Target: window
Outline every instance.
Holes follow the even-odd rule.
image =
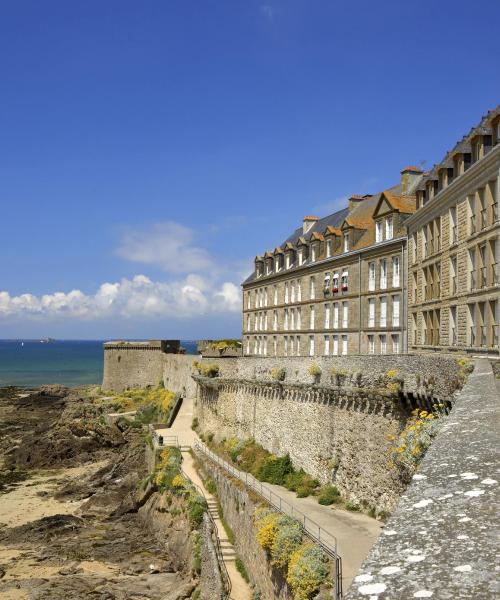
[[[288,330],[289,324],[289,315],[288,310],[289,309],[285,308],[284,313],[284,329],[287,330]]]
[[[372,355],[375,354],[375,350],[374,335],[368,335],[368,354]]]
[[[330,273],[326,273],[324,279],[324,294],[329,293],[330,289],[330,285],[331,279]]]
[[[315,299],[315,281],[314,277],[311,277],[310,280],[310,299],[313,300]]]
[[[368,298],[368,327],[374,327],[375,325],[375,300],[374,298],[370,298],[369,300]]]
[[[342,305],[343,312],[342,323],[342,327],[344,328],[348,328],[348,302],[343,302]]]
[[[277,255],[275,259],[275,272],[279,272],[281,269],[281,256]]]
[[[314,356],[314,350],[315,352],[314,343],[314,336],[312,335],[310,336],[309,337],[309,356]]]
[[[343,237],[344,245],[343,243],[344,251],[345,252],[349,252],[349,245],[350,247],[349,240],[349,232],[345,232]]]
[[[327,357],[330,353],[330,337],[327,335],[325,335],[324,338],[324,350],[323,354]]]
[[[289,300],[289,286],[288,282],[285,282],[284,295],[284,300],[285,304],[288,304]]]
[[[400,352],[400,345],[399,334],[393,334],[392,337],[392,348],[393,354],[399,354]]]
[[[326,254],[327,258],[331,257],[332,255],[332,241],[331,239],[326,241]]]
[[[393,295],[393,304],[392,323],[393,327],[399,327],[400,323],[400,297],[399,295],[395,295],[394,297]]]
[[[339,304],[335,302],[334,306],[333,321],[333,325],[334,329],[338,329],[339,325]]]
[[[380,353],[383,354],[387,354],[387,346],[386,335],[380,335]]]
[[[258,352],[257,338],[254,338],[254,354],[255,356]]]
[[[290,336],[290,355],[293,356],[295,352],[295,338],[292,336]]]
[[[268,307],[268,289],[267,286],[264,290],[264,306]]]
[[[273,353],[276,358],[277,355],[277,337],[275,336],[273,336]]]
[[[278,330],[278,312],[279,311],[275,310],[273,312],[273,330],[276,331]]]
[[[333,354],[334,356],[338,356],[339,348],[339,342],[338,337],[339,336],[335,335],[333,337]]]
[[[347,335],[343,335],[342,338],[342,355],[347,355],[348,351],[348,340]]]
[[[387,298],[384,296],[380,298],[380,326],[382,327],[386,327],[387,323]]]
[[[268,314],[266,310],[264,318],[264,330],[266,330],[267,332],[268,326]]]
[[[325,304],[325,326],[324,324],[325,329],[331,328],[330,327],[330,306],[329,304]]]
[[[303,264],[304,260],[304,257],[303,248],[300,248],[298,252],[298,262],[299,266]]]
[[[246,353],[247,355],[250,354],[250,339],[248,336],[246,339]]]
[[[290,301],[292,304],[295,303],[295,283],[292,281],[290,284]]]
[[[380,289],[386,289],[387,287],[387,260],[385,259],[381,259],[380,264]]]
[[[385,221],[385,237],[388,241],[389,240],[393,238],[393,220],[392,215],[391,217],[387,217]]]
[[[338,272],[335,272],[333,275],[332,292],[334,293],[338,293],[339,289],[339,276]]]
[[[342,273],[341,286],[341,290],[344,292],[348,291],[348,272],[347,270],[343,272]]]
[[[374,291],[375,289],[375,285],[376,271],[375,262],[370,262],[368,266],[369,277],[368,284],[368,290],[370,291]]]
[[[412,236],[412,263],[416,263],[417,259],[417,235],[415,232]]]
[[[375,235],[376,239],[376,243],[382,242],[383,238],[383,224],[381,220],[377,221],[376,222]]]
[[[274,305],[276,306],[278,303],[278,290],[277,285],[274,285]]]
[[[301,307],[298,307],[297,310],[297,329],[300,330],[302,326],[301,313]]]
[[[312,244],[311,247],[311,260],[312,262],[316,261],[316,244]]]
[[[288,356],[288,336],[284,336],[284,355],[287,356]]]
[[[267,262],[266,260],[266,274],[269,275],[271,273],[272,269],[272,260],[268,260]]]
[[[301,348],[301,340],[300,336],[297,336],[296,341],[296,350],[297,356],[300,356]]]
[[[286,256],[286,269],[288,269],[290,268],[292,263],[291,262],[291,253],[287,253]]]
[[[312,331],[315,327],[315,308],[312,304],[310,307],[310,328]]]
[[[251,292],[248,292],[247,297],[247,309],[250,309],[251,307]]]
[[[399,287],[400,285],[400,257],[395,255],[392,259],[392,265],[393,269],[392,276],[392,287]]]
[[[450,241],[450,245],[456,244],[458,241],[457,215],[457,210],[455,205],[449,209]]]
[[[450,345],[455,346],[457,345],[457,307],[453,306],[449,308],[449,341]]]
[[[301,279],[297,280],[297,302],[301,302],[302,301],[301,294]]]
[[[295,311],[292,307],[292,309],[290,309],[290,329],[293,331],[295,328]]]
[[[267,336],[264,336],[263,341],[263,353],[266,357],[267,355]]]

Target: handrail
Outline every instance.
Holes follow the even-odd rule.
[[[230,596],[232,587],[231,582],[227,568],[223,558],[222,549],[219,538],[217,526],[213,517],[207,508],[206,514],[211,523],[215,536],[215,551],[216,553],[222,580],[223,588],[221,596],[221,600],[230,600],[232,596]],[[203,490],[195,483],[192,480],[181,467],[181,474],[206,501],[206,497]]]
[[[237,478],[256,492],[277,510],[283,514],[297,518],[302,527],[304,534],[316,543],[320,545],[329,556],[334,559],[335,567],[335,581],[336,599],[342,598],[341,559],[337,552],[337,538],[323,528],[321,526],[280,496],[250,474],[246,472],[242,472],[231,465],[212,451],[201,441],[195,440],[194,447],[202,452],[231,475]]]

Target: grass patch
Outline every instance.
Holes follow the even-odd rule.
[[[246,583],[250,583],[250,579],[247,572],[246,568],[242,560],[238,557],[237,557],[235,561],[235,566],[237,570],[241,575],[246,582]]]

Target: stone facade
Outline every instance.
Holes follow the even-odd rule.
[[[433,403],[433,397],[451,401],[459,370],[455,360],[439,357],[439,365],[434,357],[393,357],[351,357],[334,359],[320,358],[314,362],[323,369],[323,378],[319,385],[314,385],[307,368],[313,361],[309,359],[291,358],[274,359],[242,358],[220,363],[220,378],[200,382],[195,411],[203,433],[212,432],[218,439],[236,436],[243,439],[252,437],[270,451],[279,455],[289,453],[295,466],[303,469],[324,483],[333,481],[347,499],[374,508],[379,511],[392,511],[406,484],[398,470],[389,468],[390,446],[388,436],[399,434],[417,403],[427,401],[426,408]],[[398,370],[403,383],[404,394],[382,391],[388,370]],[[280,384],[272,379],[270,371],[276,367],[286,368],[287,376]],[[438,370],[442,375],[441,381],[436,381],[435,374]],[[336,375],[329,374],[335,368]]]
[[[491,113],[454,148],[439,165],[424,177],[417,191],[417,211],[407,222],[409,234],[409,271],[408,294],[409,316],[409,350],[414,351],[462,351],[495,354],[499,353],[500,232],[499,207],[500,185],[500,108]]]
[[[164,352],[160,341],[152,341],[148,342],[109,342],[104,345],[104,370],[102,388],[114,392],[118,392],[131,388],[138,387],[155,386],[162,382],[167,389],[179,393],[184,397],[194,397],[196,390],[196,386],[191,376],[193,360],[195,356]]]
[[[404,222],[415,209],[415,198],[411,192],[422,172],[414,167],[403,170],[401,184],[377,194],[351,197],[348,208],[322,219],[306,217],[302,228],[274,251],[256,259],[255,273],[243,283],[243,352],[245,356],[319,356],[363,354],[398,354],[405,351],[406,330],[405,295],[407,252]]]

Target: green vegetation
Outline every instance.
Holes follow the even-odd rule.
[[[286,369],[282,367],[275,367],[271,369],[270,374],[272,378],[273,379],[280,382],[284,381],[286,377]]]
[[[194,417],[192,421],[191,428],[192,430],[197,431],[199,427],[199,419],[196,417]]]
[[[224,517],[224,512],[219,500],[217,498],[217,509],[219,517],[227,536],[229,542],[234,545],[236,540],[235,535],[232,529],[227,522]]]
[[[360,511],[360,506],[357,504],[350,501],[347,501],[345,504],[345,508],[349,511],[356,512]]]
[[[199,494],[195,487],[181,474],[181,465],[182,457],[179,449],[169,447],[162,451],[154,473],[152,479],[160,492],[183,497],[187,500],[187,515],[192,529],[196,529],[202,524],[203,516],[207,509],[207,504],[205,498]]]
[[[179,395],[164,388],[163,382],[160,382],[155,388],[140,388],[123,391],[121,394],[115,395],[110,399],[106,395],[104,401],[97,397],[96,402],[100,403],[105,402],[109,409],[116,412],[127,412],[136,411],[136,416],[128,421],[129,426],[136,427],[157,421],[164,421],[168,419],[174,407]]]
[[[309,366],[308,371],[311,376],[316,379],[316,380],[320,378],[322,373],[322,369],[317,363],[313,363]]]
[[[247,583],[251,583],[246,569],[244,564],[241,559],[238,556],[235,561],[235,564],[236,568],[243,578]]]
[[[203,377],[216,378],[219,374],[219,366],[215,363],[205,363],[197,361],[193,361],[193,366],[195,370],[197,370],[198,374]]]
[[[237,339],[223,339],[219,340],[214,340],[207,344],[207,347],[214,350],[224,350],[228,348],[235,349],[240,349],[242,346],[241,340]]]
[[[282,570],[292,590],[295,599],[308,600],[315,596],[329,575],[329,565],[328,558],[318,545],[304,542],[300,522],[293,518],[281,514],[267,507],[263,507],[256,510],[254,517],[256,532],[256,538],[260,546],[266,551],[271,562],[276,568]]]
[[[326,506],[341,502],[341,498],[340,493],[336,486],[332,485],[326,485],[321,488],[318,497],[318,503]]]

